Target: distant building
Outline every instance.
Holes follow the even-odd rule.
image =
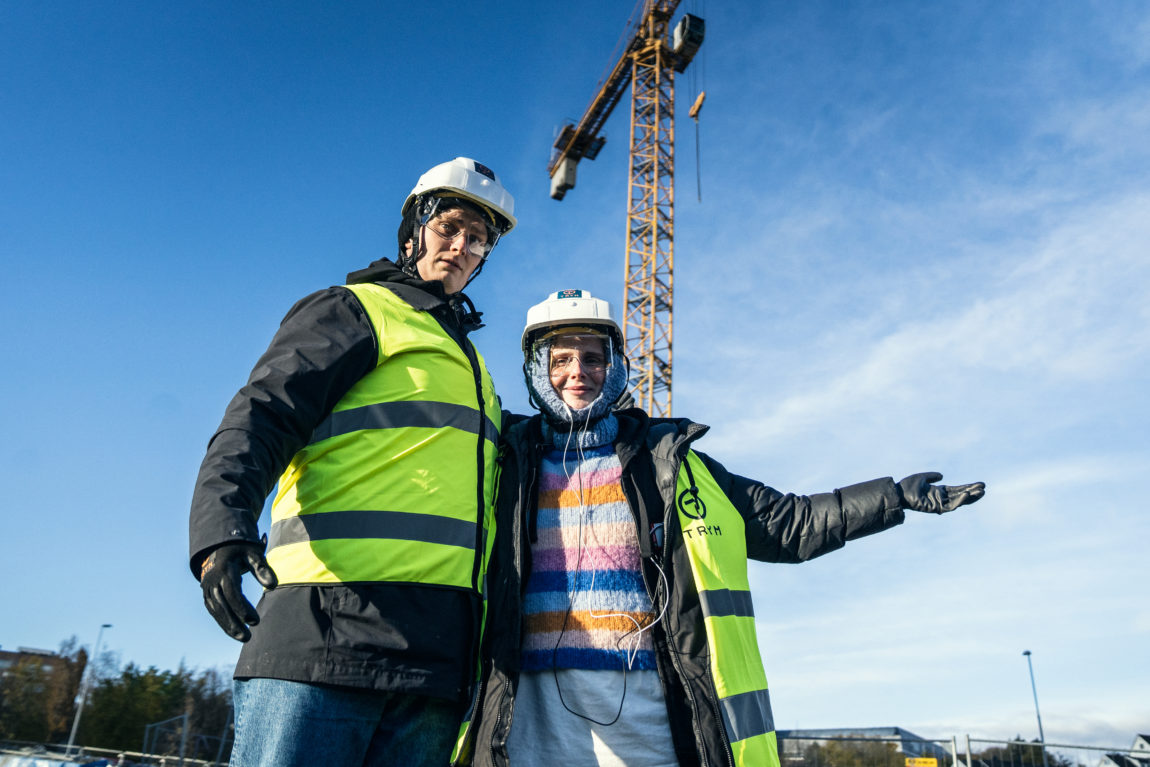
[[[937,743],[923,738],[900,727],[878,727],[876,728],[852,728],[785,730],[777,730],[781,758],[784,762],[788,760],[797,761],[803,759],[803,751],[812,744],[825,745],[828,741],[856,739],[877,740],[894,743],[898,751],[909,757],[932,757],[942,759],[949,756],[949,751]],[[1149,763],[1139,767],[1150,767]],[[1117,767],[1130,767],[1125,764]]]
[[[0,650],[0,680],[9,675],[14,667],[23,662],[38,663],[45,674],[51,674],[66,663],[66,659],[51,651],[24,647],[20,647],[15,651]]]
[[[1099,767],[1150,767],[1150,735],[1140,734],[1135,736],[1134,742],[1129,752],[1123,753],[1117,752],[1104,754],[1099,763]]]

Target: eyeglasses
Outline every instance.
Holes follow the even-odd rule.
[[[603,355],[596,353],[579,354],[564,352],[552,356],[550,363],[550,370],[552,374],[570,371],[576,361],[584,372],[595,374],[602,372],[607,366],[607,360]]]
[[[453,243],[460,235],[464,237],[464,249],[473,256],[479,258],[485,258],[490,252],[494,244],[486,235],[477,235],[472,233],[453,221],[440,219],[436,219],[425,222],[424,227],[448,243]]]

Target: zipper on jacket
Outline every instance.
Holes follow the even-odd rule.
[[[486,551],[484,538],[485,528],[486,506],[484,495],[485,476],[484,443],[486,438],[485,417],[485,407],[482,388],[482,376],[474,350],[468,341],[466,353],[472,366],[478,408],[477,449],[477,508],[476,545],[472,579],[473,587],[483,601],[483,596],[479,582],[481,563]]]
[[[485,476],[484,443],[486,438],[485,419],[485,406],[482,387],[482,371],[474,348],[464,332],[457,342],[467,358],[472,371],[478,413],[476,467],[477,471],[477,507],[475,545],[473,561],[472,586],[477,598],[477,607],[472,632],[472,642],[480,673],[482,669],[482,641],[486,622],[485,595],[480,586],[480,570],[486,551],[486,505],[484,497]],[[483,680],[481,675],[477,686],[481,687]],[[482,702],[477,697],[475,706]]]
[[[485,687],[486,675],[483,671],[481,659],[480,664],[480,673],[469,711],[470,714],[467,725],[467,732],[464,736],[464,739],[477,739],[477,733],[475,730],[477,714],[482,703],[483,691]],[[461,767],[463,762],[456,760],[452,760],[448,767]],[[466,752],[466,749],[462,749],[461,754]]]
[[[524,576],[524,551],[529,545],[526,522],[533,509],[534,500],[537,496],[536,463],[529,454],[526,461],[520,460],[519,454],[515,453],[520,475],[516,511],[512,520],[512,539],[516,542],[514,546],[514,570],[518,578],[520,587],[515,608],[516,612],[521,612],[523,594],[526,588],[526,580]],[[491,731],[493,735],[498,734],[506,713],[509,722],[514,717],[514,701],[510,693],[512,681],[509,677],[504,683],[502,692],[496,707],[496,717]],[[493,764],[505,764],[508,763],[499,757],[494,740],[488,746]],[[521,653],[521,640],[515,639],[516,651]],[[504,737],[502,745],[505,749],[508,737]],[[539,454],[542,455],[544,446],[540,445]],[[526,464],[526,474],[521,470]],[[521,631],[521,626],[516,626],[517,631]]]
[[[518,482],[518,495],[512,522],[512,531],[514,544],[514,571],[518,578],[520,587],[515,606],[516,612],[522,613],[522,599],[526,584],[523,574],[523,560],[525,546],[529,545],[526,533],[527,526],[524,517],[530,513],[527,503],[534,490],[535,472],[533,462],[528,459],[526,481]],[[504,682],[501,696],[496,707],[496,718],[492,728],[492,735],[498,734],[506,712],[509,721],[513,716],[514,701],[510,693],[512,679],[508,678]],[[488,744],[493,764],[507,764],[499,757],[494,740]],[[521,652],[521,641],[517,639],[515,643],[516,652]],[[509,724],[507,736],[503,738],[502,747],[506,748],[510,728]],[[515,458],[519,463],[519,457],[517,453]],[[521,632],[521,625],[516,629]]]
[[[511,681],[509,679],[504,682],[503,690],[497,708],[497,715],[492,730],[493,734],[498,732],[506,710],[510,717],[513,713],[514,700],[510,700],[510,693]],[[498,755],[494,741],[488,745],[489,747],[493,764],[507,764]],[[508,739],[506,736],[503,740],[503,747],[505,748]]]
[[[485,551],[484,540],[484,523],[486,508],[484,501],[484,487],[485,475],[484,464],[485,420],[486,414],[482,386],[482,371],[475,348],[468,338],[467,331],[449,300],[444,305],[447,311],[432,313],[451,339],[455,341],[467,359],[472,372],[478,410],[476,467],[477,471],[477,517],[475,554],[471,581],[473,589],[482,601],[482,594],[479,587],[479,578],[480,564]]]
[[[476,553],[473,568],[473,586],[482,599],[483,595],[479,587],[479,577],[480,565],[486,551],[485,540],[485,526],[486,506],[484,492],[486,474],[485,469],[484,451],[486,435],[485,421],[486,413],[482,387],[482,370],[473,346],[464,335],[463,348],[472,368],[478,412],[477,435],[477,506]]]

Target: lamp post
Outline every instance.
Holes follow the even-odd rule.
[[[1034,699],[1039,732],[1039,739],[1042,750],[1043,766],[1048,767],[1048,761],[1045,746],[1045,742],[1039,709],[1038,701],[1031,659],[1031,651],[1025,650],[1022,654],[1027,657],[1028,666]]]
[[[98,657],[103,633],[106,628],[110,628],[113,624],[102,624],[99,631],[94,651],[83,672],[80,691],[80,700],[74,720],[64,756],[70,755],[74,743],[92,676],[91,669]]]

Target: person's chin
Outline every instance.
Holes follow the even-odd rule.
[[[456,292],[462,288],[466,281],[463,270],[452,267],[447,267],[441,270],[437,278],[443,283],[448,293]]]
[[[463,282],[460,278],[459,273],[445,270],[435,276],[434,279],[441,282],[444,286],[445,292],[450,294],[458,291],[461,287]]]

